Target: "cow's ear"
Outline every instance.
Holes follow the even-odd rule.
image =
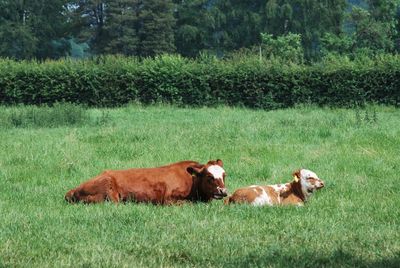
[[[193,175],[197,175],[201,173],[203,171],[204,167],[205,166],[200,166],[201,165],[197,166],[191,166],[187,168],[187,172],[193,176]]]
[[[300,173],[300,169],[298,170],[296,170],[292,175],[295,182],[298,182],[299,181],[301,176]]]
[[[218,159],[216,160],[217,164],[218,165],[222,167],[223,167],[223,161],[220,159]]]

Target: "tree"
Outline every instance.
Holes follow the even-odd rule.
[[[226,33],[227,38],[230,42],[225,43],[224,50],[230,50],[257,45],[261,44],[260,33],[264,33],[271,34],[275,37],[292,33],[301,35],[301,39],[306,59],[310,60],[318,57],[319,50],[318,46],[322,35],[327,32],[338,34],[342,31],[342,26],[346,4],[346,0],[331,0],[327,1],[311,0],[270,0],[266,1],[254,0],[221,0],[216,3],[219,11],[226,15],[226,20],[223,29]]]
[[[218,22],[224,19],[223,16],[218,17],[212,11],[216,7],[207,6],[208,0],[202,0],[184,1],[180,0],[176,2],[176,10],[175,15],[176,19],[175,40],[175,44],[178,53],[185,56],[194,57],[198,55],[200,51],[214,51],[215,47],[216,47],[212,39],[213,34],[218,26]]]
[[[355,29],[354,36],[358,48],[368,48],[377,51],[392,52],[395,46],[395,42],[398,37],[396,16],[399,8],[399,0],[367,0],[367,8],[357,7],[353,7],[350,16],[350,22],[353,23]]]
[[[223,0],[218,2],[217,7],[219,12],[225,14],[226,18],[221,28],[225,33],[227,41],[223,45],[223,49],[227,51],[255,45],[260,43],[260,33],[264,31],[266,23],[266,18],[264,5],[266,1],[260,0]]]
[[[324,33],[331,33],[338,34],[342,32],[342,27],[344,19],[345,9],[347,5],[345,0],[332,0],[328,1],[310,0],[306,1],[300,0],[289,1],[285,0],[281,2],[282,6],[286,4],[290,4],[293,11],[291,18],[288,19],[286,30],[293,33],[301,34],[306,59],[311,60],[319,57],[319,49],[320,39]]]
[[[83,41],[88,43],[95,54],[119,54],[143,56],[152,56],[163,53],[171,53],[175,51],[173,29],[175,25],[175,20],[173,14],[173,5],[171,0],[110,0],[106,1],[94,0],[82,0],[70,4],[71,17],[75,34]]]
[[[355,42],[354,38],[351,36],[344,34],[340,34],[326,33],[320,38],[321,44],[321,51],[322,57],[325,57],[331,54],[338,55],[350,55],[354,52]]]
[[[0,29],[0,40],[2,40],[0,43],[0,56],[13,58],[16,59],[28,59],[34,57],[36,50],[37,52],[38,41],[32,33],[29,27],[15,23],[10,22],[6,22],[1,24]]]
[[[360,8],[354,7],[351,13],[351,20],[355,26],[355,31],[353,35],[354,41],[355,39],[356,48],[367,48],[376,51],[389,52],[393,50],[394,43],[392,39],[392,30],[389,26],[387,22],[378,21],[372,17],[370,11]]]
[[[67,55],[69,51],[68,33],[68,24],[65,15],[67,0],[61,0],[46,1],[40,0],[16,0],[10,1],[5,0],[0,2],[0,35],[2,42],[0,46],[0,55],[11,57],[18,59],[31,58],[35,57],[40,59],[49,58],[55,58]]]
[[[107,1],[97,0],[80,0],[76,1],[69,1],[68,10],[69,19],[71,22],[71,30],[74,37],[80,42],[87,42],[93,53],[99,53],[102,49],[103,44],[107,42],[105,37],[104,28],[106,17],[106,7]]]
[[[289,3],[285,2],[278,2],[278,0],[268,0],[265,6],[266,18],[267,19],[266,24],[263,29],[276,36],[288,33],[288,29],[289,23],[293,18],[293,8]]]
[[[139,23],[138,14],[140,7],[139,5],[141,1],[137,0],[122,0],[118,1],[111,1],[107,6],[107,21],[104,26],[103,32],[106,37],[102,44],[101,51],[102,53],[115,54],[117,53],[127,55],[137,55],[140,53],[139,48],[139,38],[138,33]]]
[[[140,46],[139,47],[139,56],[153,56],[165,53],[172,53],[176,51],[176,48],[174,42],[174,35],[175,19],[173,13],[173,4],[171,0],[148,0],[140,2],[138,16],[139,24],[137,28],[137,33],[139,37]]]
[[[262,40],[263,56],[269,59],[274,58],[278,58],[287,62],[298,63],[302,63],[304,55],[303,50],[301,43],[301,36],[298,34],[292,34],[290,33],[286,35],[282,35],[275,38],[270,34],[263,34],[262,32],[261,36]]]
[[[331,53],[343,55],[347,55],[353,58],[361,54],[367,56],[371,56],[380,53],[387,53],[394,52],[396,43],[398,39],[397,11],[399,8],[399,0],[370,0],[363,2],[363,5],[357,4],[353,4],[347,18],[346,27],[343,32],[337,35],[331,34],[326,34],[322,41],[322,50],[324,55]]]

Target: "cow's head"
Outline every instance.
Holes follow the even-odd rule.
[[[201,199],[207,200],[214,199],[221,199],[227,195],[227,190],[225,187],[225,171],[223,168],[223,161],[219,159],[210,161],[205,165],[189,167],[187,170],[188,172],[197,178],[197,185],[200,196],[201,194]]]
[[[294,180],[295,182],[300,184],[303,195],[306,197],[310,196],[314,191],[320,189],[324,187],[324,181],[319,178],[315,173],[309,170],[305,169],[301,169],[296,171],[293,173]]]

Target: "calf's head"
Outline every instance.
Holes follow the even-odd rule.
[[[294,180],[295,182],[300,184],[302,193],[306,197],[310,196],[314,191],[320,189],[324,187],[324,181],[318,177],[315,173],[309,170],[305,169],[300,169],[293,173]]]
[[[190,167],[186,170],[193,176],[197,178],[197,185],[200,196],[201,194],[201,199],[207,200],[214,199],[221,199],[227,195],[227,190],[225,186],[225,171],[223,168],[223,161],[219,159],[210,161],[205,165]]]

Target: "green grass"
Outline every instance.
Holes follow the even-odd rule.
[[[210,108],[188,109],[160,106],[150,107],[130,106],[124,108],[105,110],[94,109],[71,112],[70,117],[80,114],[75,121],[66,122],[63,112],[51,116],[54,123],[46,125],[42,120],[49,111],[46,107],[36,109],[38,120],[26,119],[32,107],[0,107],[1,118],[0,141],[0,267],[161,267],[342,267],[400,267],[400,125],[400,110],[390,107],[369,107],[365,110],[326,109],[311,107],[272,111],[258,111],[235,108]],[[109,203],[90,205],[73,205],[65,203],[63,198],[66,191],[105,169],[118,169],[155,166],[186,159],[203,162],[218,158],[223,159],[228,176],[226,183],[230,191],[245,185],[284,182],[290,180],[292,171],[300,167],[310,168],[325,180],[326,187],[315,194],[305,207],[269,207],[257,208],[244,205],[223,206],[221,200],[210,203],[165,207],[132,203],[116,205]],[[12,118],[19,118],[21,124],[13,124]]]

